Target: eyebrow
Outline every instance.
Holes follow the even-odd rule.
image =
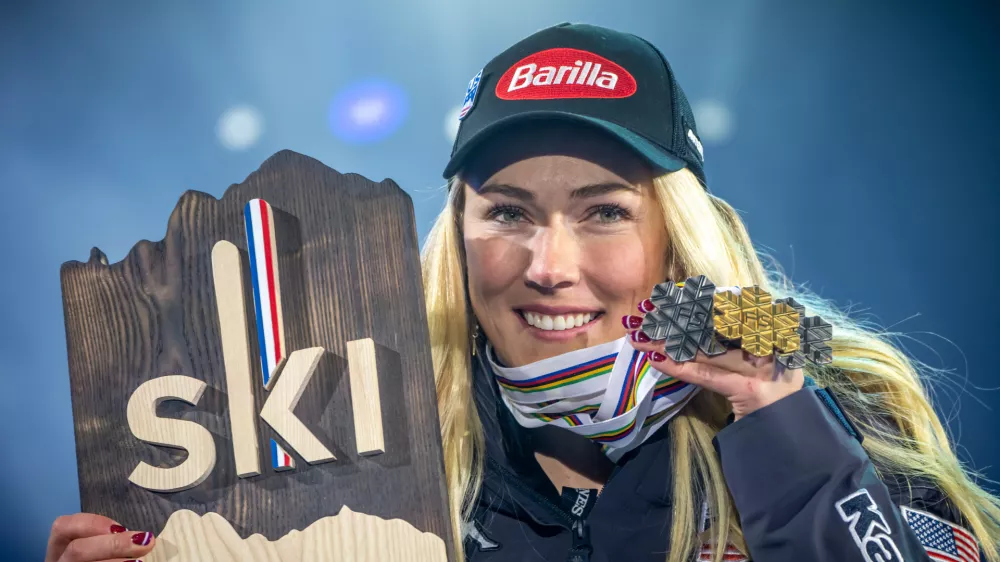
[[[604,183],[590,184],[576,188],[570,194],[570,199],[583,199],[618,191],[625,191],[638,192],[637,188],[633,186],[616,182],[602,182]],[[524,201],[534,201],[535,198],[534,193],[524,188],[507,184],[488,184],[481,187],[477,192],[481,195],[492,193],[503,195],[516,199]]]

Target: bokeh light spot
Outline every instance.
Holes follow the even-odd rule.
[[[377,142],[386,139],[398,130],[408,115],[408,100],[405,91],[393,82],[379,79],[373,79],[352,84],[340,91],[331,102],[329,112],[329,124],[331,131],[338,139],[351,144],[364,144]]]
[[[216,131],[217,137],[224,148],[234,151],[241,151],[251,147],[258,141],[263,129],[263,120],[259,111],[252,106],[242,105],[229,108],[220,118],[217,124]]]
[[[695,117],[699,136],[704,143],[720,144],[730,140],[734,134],[734,123],[731,112],[725,104],[714,100],[701,100],[692,107]]]

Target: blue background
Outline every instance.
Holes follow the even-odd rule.
[[[160,240],[178,196],[189,188],[219,196],[280,148],[310,155],[341,171],[395,180],[413,196],[421,241],[443,202],[441,173],[452,143],[444,131],[446,115],[461,103],[468,80],[494,55],[530,32],[561,21],[583,21],[627,30],[648,38],[665,52],[694,106],[724,108],[731,125],[704,136],[710,188],[742,211],[757,245],[775,255],[793,278],[864,317],[908,335],[902,342],[917,357],[954,372],[934,384],[936,405],[954,434],[961,458],[994,480],[1000,479],[997,437],[997,272],[1000,100],[1000,21],[994,1],[911,2],[854,0],[637,0],[629,3],[592,0],[289,2],[107,2],[0,2],[0,193],[3,202],[0,349],[0,442],[6,458],[0,484],[0,552],[5,560],[40,560],[52,519],[80,509],[59,278],[61,262],[86,259],[93,245],[118,262],[139,239]],[[393,129],[374,143],[332,134],[330,101],[356,83],[373,80],[395,83],[406,98],[389,109]],[[259,141],[244,151],[226,150],[214,133],[220,115],[238,103],[255,106],[265,122]]]

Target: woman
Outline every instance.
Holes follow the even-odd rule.
[[[641,38],[587,25],[560,25],[532,35],[492,60],[469,87],[455,150],[444,175],[451,179],[449,198],[424,247],[424,276],[449,484],[454,513],[462,513],[465,554],[472,560],[691,560],[701,554],[703,542],[733,546],[712,549],[711,560],[737,559],[736,550],[758,561],[941,560],[954,545],[957,560],[981,556],[966,534],[977,536],[986,559],[998,561],[1000,502],[971,481],[959,464],[910,361],[883,336],[863,329],[814,296],[798,293],[778,273],[767,276],[735,211],[704,188],[701,147],[688,104],[662,54]],[[681,281],[701,274],[721,286],[760,287],[776,296],[791,297],[833,324],[833,363],[775,373],[775,361],[746,360],[741,350],[679,363],[664,357],[664,341],[647,341],[638,328],[653,286],[667,279]],[[543,411],[546,401],[518,400],[527,386],[601,353],[590,353],[627,335],[632,348],[655,353],[651,367],[700,391],[675,400],[680,410],[663,409],[661,426],[614,451],[600,437],[585,437],[566,412]],[[803,386],[806,374],[832,392],[820,394]],[[841,409],[820,399],[833,394],[844,407],[846,421],[837,419]],[[958,533],[950,544],[935,542],[931,533]],[[618,397],[622,389],[611,386],[603,399]]]
[[[467,560],[753,560],[884,561],[999,559],[1000,502],[973,483],[959,464],[910,361],[884,337],[863,329],[816,297],[796,291],[782,276],[764,270],[735,211],[706,190],[700,144],[689,107],[662,55],[640,38],[597,27],[565,24],[537,32],[498,56],[470,83],[456,145],[446,173],[451,191],[423,250],[424,279],[454,527]],[[832,363],[782,369],[776,359],[705,347],[689,360],[676,361],[686,348],[652,340],[641,329],[644,315],[657,309],[649,299],[653,287],[667,279],[697,284],[701,275],[723,287],[761,288],[776,297],[792,297],[833,324]],[[60,518],[53,527],[47,562],[139,557],[153,548],[148,535],[111,534],[113,521],[90,513]]]

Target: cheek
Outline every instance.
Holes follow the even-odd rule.
[[[593,264],[588,273],[596,289],[601,291],[609,301],[628,301],[628,305],[648,297],[654,285],[664,280],[666,267],[664,250],[662,244],[644,242],[638,238],[627,242],[617,241],[592,244],[587,249],[588,258],[587,263]]]
[[[488,299],[502,293],[520,278],[526,266],[525,262],[527,254],[524,249],[500,238],[473,238],[465,240],[468,281],[470,295],[475,305],[478,299]]]

